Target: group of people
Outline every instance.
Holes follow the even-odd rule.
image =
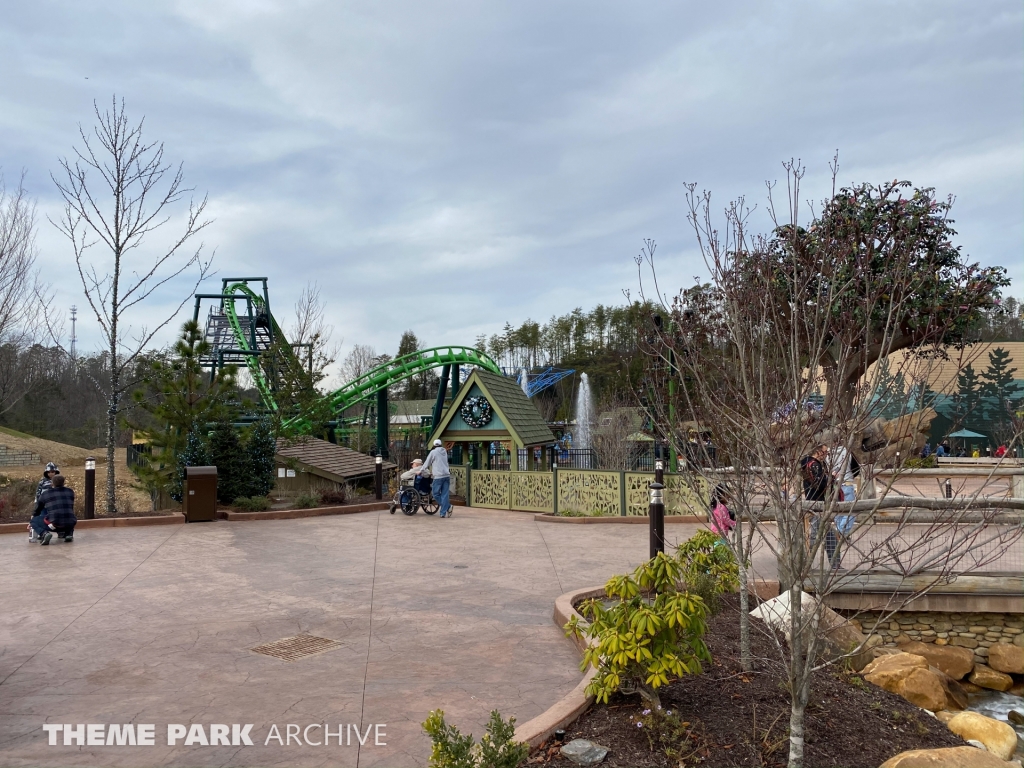
[[[447,452],[441,440],[437,439],[434,442],[425,462],[417,458],[413,460],[411,469],[400,475],[403,481],[412,480],[417,491],[424,494],[429,491],[439,506],[441,518],[449,518],[453,516],[454,509],[450,502],[450,471]]]
[[[804,498],[809,501],[824,502],[834,499],[843,502],[856,501],[856,478],[861,470],[855,458],[843,445],[830,448],[822,443],[811,453],[803,457],[800,462],[800,471]],[[839,536],[846,536],[852,531],[856,521],[854,514],[837,514],[825,532],[824,546],[827,559],[833,569],[840,568]],[[811,516],[809,546],[813,550],[818,539],[823,518],[822,514],[816,513]]]
[[[29,543],[37,542],[42,545],[49,545],[54,534],[68,543],[72,542],[77,519],[74,510],[75,495],[73,490],[65,484],[65,478],[53,462],[46,465],[42,478],[37,486],[35,497],[36,503],[29,525]]]

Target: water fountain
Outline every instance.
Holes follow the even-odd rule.
[[[587,373],[582,373],[577,397],[574,417],[576,424],[573,435],[573,449],[592,449],[592,437],[591,432],[594,419],[594,412],[592,394]],[[589,457],[581,457],[582,461],[581,466],[585,468],[590,468]]]

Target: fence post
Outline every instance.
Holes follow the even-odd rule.
[[[620,487],[620,516],[627,517],[627,501],[625,471],[619,471]]]
[[[553,501],[553,514],[557,516],[559,513],[558,502],[559,498],[558,475],[558,470],[557,461],[553,461],[552,467]]]
[[[472,468],[468,462],[465,464],[466,470],[466,487],[465,491],[466,501],[466,507],[472,507],[471,494],[471,476]]]

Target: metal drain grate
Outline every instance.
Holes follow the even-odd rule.
[[[250,650],[254,652],[288,661],[293,661],[333,650],[342,647],[341,643],[325,638],[305,634],[282,639],[255,647]]]

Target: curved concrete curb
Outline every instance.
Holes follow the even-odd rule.
[[[594,701],[594,697],[586,695],[585,690],[595,675],[597,670],[591,666],[578,685],[569,693],[544,712],[516,728],[515,735],[516,741],[525,742],[532,748],[537,747],[551,736],[554,731],[572,723],[587,710]],[[563,594],[556,599],[553,616],[553,621],[561,630],[573,614],[582,621],[582,617],[576,610],[574,606],[582,600],[604,594],[604,586],[580,589]],[[585,647],[583,639],[572,638],[573,643],[581,653]]]
[[[619,516],[597,517],[571,517],[556,515],[549,513],[536,514],[536,520],[543,522],[577,524],[638,524],[649,525],[649,519],[645,516]],[[684,523],[697,524],[706,523],[707,519],[703,517],[688,515],[667,515],[664,519],[666,523]]]
[[[578,719],[593,703],[594,697],[586,694],[585,690],[598,670],[591,666],[584,677],[574,689],[546,711],[516,728],[515,739],[528,744],[532,749],[544,742],[559,728],[563,728]],[[604,595],[604,586],[585,588],[565,593],[556,599],[554,608],[553,621],[561,630],[572,616],[576,616],[582,623],[586,623],[575,607],[580,601]],[[751,591],[763,600],[778,596],[779,592],[778,582],[757,579],[753,582]],[[570,638],[581,654],[586,647],[583,638]]]

